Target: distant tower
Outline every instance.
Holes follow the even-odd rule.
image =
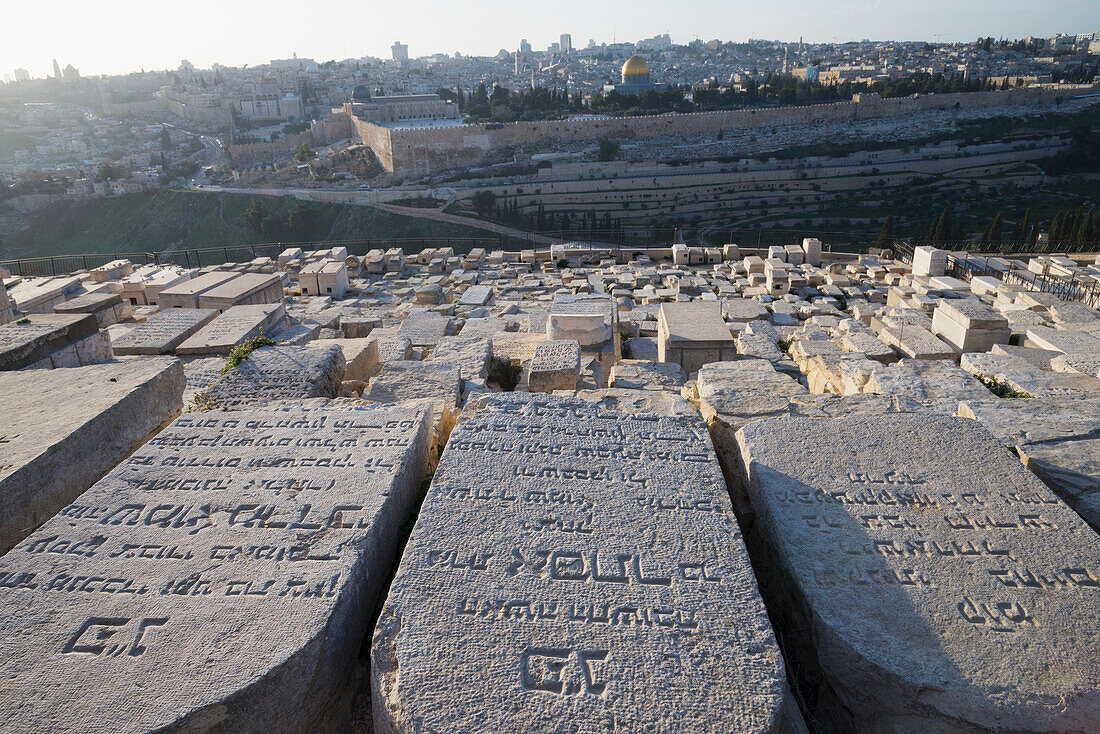
[[[799,45],[799,56],[801,57],[804,52],[803,39],[804,38],[800,36]]]
[[[518,51],[516,51],[514,57],[514,76],[518,76],[521,75],[523,62],[521,53]]]
[[[565,33],[560,35],[559,48],[560,46],[560,52],[564,54],[570,54],[573,50],[571,38],[571,34]]]
[[[53,61],[54,78],[58,80],[62,79],[62,72],[58,62],[55,57]]]
[[[521,40],[520,45],[520,49],[519,49],[522,54],[532,54],[532,49],[531,45],[525,38]]]
[[[408,46],[399,41],[395,41],[392,47],[392,55],[394,62],[403,63],[409,61]]]
[[[790,74],[789,53],[789,47],[785,46],[782,73],[785,77]]]

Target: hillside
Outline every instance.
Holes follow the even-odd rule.
[[[260,202],[266,215],[285,222],[301,202],[291,197],[270,197],[170,189],[150,193],[134,194],[87,202],[59,201],[31,216],[30,227],[15,234],[1,235],[0,259],[70,254],[147,252],[238,245],[272,241],[247,226],[241,216],[253,202]],[[308,225],[297,229],[301,240],[312,241],[375,238],[454,238],[495,237],[482,229],[407,217],[360,205],[308,203]]]

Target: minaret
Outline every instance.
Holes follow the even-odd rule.
[[[784,76],[790,75],[789,52],[789,47],[785,46],[784,53],[784,58],[782,72]]]

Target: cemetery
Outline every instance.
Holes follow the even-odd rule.
[[[808,238],[783,247],[690,247],[626,253],[569,243],[523,253],[321,249],[288,248],[277,257],[199,268],[114,262],[61,276],[23,277],[0,270],[0,668],[1,732],[346,732],[386,734],[574,732],[867,733],[1100,732],[1100,669],[1095,662],[1100,615],[1100,322],[1098,256],[984,257],[981,271],[960,266],[972,257],[930,247],[846,255]]]

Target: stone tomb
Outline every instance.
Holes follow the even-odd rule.
[[[54,307],[54,312],[60,314],[92,314],[96,316],[98,328],[103,329],[132,317],[132,308],[130,302],[122,298],[119,294],[107,291],[84,294]]]
[[[0,370],[17,370],[27,368],[52,368],[85,366],[109,361],[112,357],[110,343],[106,333],[98,330],[96,317],[91,314],[32,314],[0,327]]]
[[[114,341],[112,345],[114,353],[119,355],[170,354],[185,340],[216,317],[219,312],[214,309],[164,308],[145,321]]]
[[[225,311],[180,344],[175,351],[182,355],[226,355],[237,345],[262,333],[270,336],[286,318],[286,310],[284,304],[234,306]]]
[[[0,695],[6,703],[2,727],[9,731],[126,732],[179,731],[294,732],[317,731],[347,682],[379,593],[398,548],[397,535],[417,500],[426,462],[426,413],[410,408],[297,408],[287,411],[212,412],[182,416],[52,520],[0,560]]]
[[[158,304],[163,308],[175,307],[182,308],[198,308],[201,295],[238,277],[238,273],[226,271],[213,271],[176,284],[162,290],[158,295]]]
[[[338,397],[345,369],[345,357],[340,347],[331,344],[323,347],[305,346],[279,346],[257,349],[238,365],[230,369],[206,389],[206,398],[213,407],[236,410],[254,406],[262,406],[277,400]]]
[[[375,630],[371,662],[375,734],[428,732],[508,734],[514,732],[805,732],[785,679],[785,671],[705,427],[699,420],[611,412],[580,400],[538,395],[496,394],[456,426],[426,498]]]
[[[283,297],[283,290],[281,276],[276,274],[245,273],[198,294],[197,304],[199,308],[209,308],[223,310],[240,305],[254,305],[276,303]]]
[[[557,390],[575,390],[580,373],[581,353],[579,341],[574,340],[543,341],[536,346],[534,357],[530,363],[528,386],[531,392],[551,393]]]
[[[0,553],[4,552],[77,497],[143,441],[153,431],[177,415],[183,405],[184,373],[179,362],[168,357],[97,365],[59,371],[22,371],[0,372],[0,492]]]
[[[752,536],[762,538],[784,601],[771,607],[780,615],[788,653],[796,658],[826,731],[867,732],[1100,731],[1100,668],[1091,662],[1100,623],[1100,537],[1005,450],[975,421],[919,413],[830,419],[774,418],[752,423],[739,431],[741,478],[757,517]]]
[[[722,307],[718,302],[662,303],[658,317],[658,337],[659,361],[679,364],[688,375],[696,372],[705,364],[737,359],[736,342],[722,315]]]

